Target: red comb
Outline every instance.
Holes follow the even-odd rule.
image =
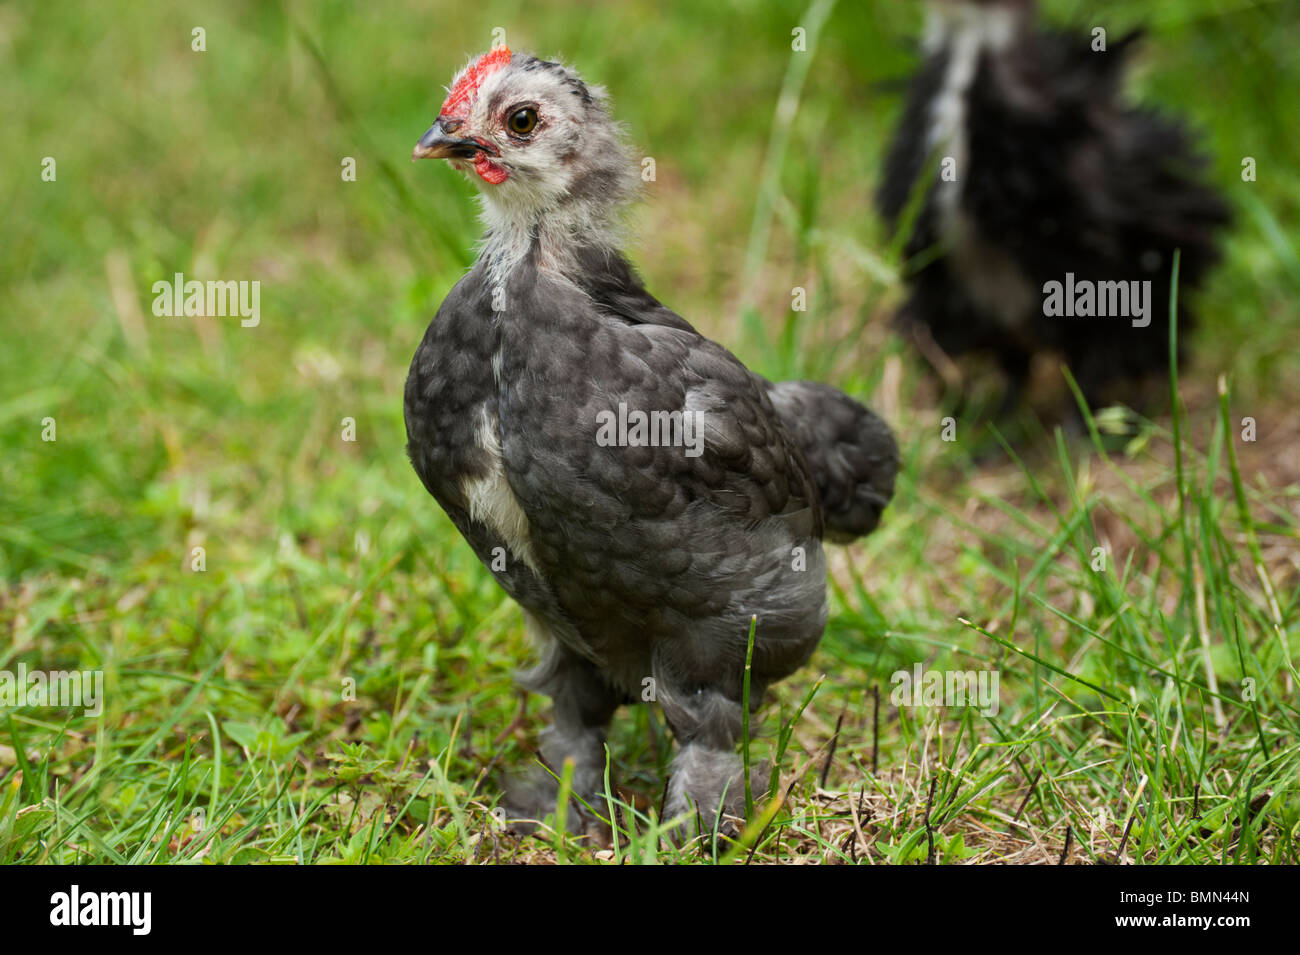
[[[494,48],[482,56],[464,71],[451,89],[439,112],[441,116],[464,119],[468,116],[471,101],[476,95],[483,81],[492,73],[509,63],[512,55],[507,46],[503,45]]]

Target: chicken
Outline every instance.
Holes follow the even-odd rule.
[[[589,801],[603,788],[606,725],[622,702],[656,699],[679,743],[666,803],[668,815],[738,811],[745,787],[735,747],[742,727],[742,684],[751,615],[756,617],[750,704],[755,708],[769,685],[803,666],[818,644],[827,617],[824,537],[847,541],[872,531],[892,495],[899,454],[890,430],[866,408],[831,387],[808,382],[769,383],[652,296],[618,248],[620,210],[636,194],[640,169],[607,111],[605,94],[564,66],[497,47],[458,74],[435,122],[416,144],[414,158],[444,158],[479,185],[486,232],[476,264],[449,292],[414,355],[404,393],[408,454],[420,479],[507,593],[518,602],[542,656],[521,684],[554,700],[553,723],[541,734],[540,757],[558,773],[566,759],[574,760],[574,792]],[[515,818],[537,818],[556,808],[554,791],[518,784],[507,791],[506,808]]]
[[[1064,356],[1090,403],[1143,402],[1143,383],[1167,370],[1171,270],[1175,249],[1181,249],[1179,311],[1180,343],[1192,325],[1190,295],[1218,258],[1216,233],[1228,222],[1228,210],[1217,194],[1198,180],[1200,163],[1181,124],[1150,109],[1129,106],[1120,98],[1125,67],[1138,35],[1110,39],[1103,52],[1098,35],[1040,30],[1032,0],[935,0],[930,5],[924,64],[913,79],[878,193],[878,207],[892,228],[904,226],[910,198],[922,175],[934,174],[908,238],[905,252],[921,265],[908,278],[908,296],[898,315],[899,326],[941,369],[955,370],[945,359],[971,353],[993,353],[1008,381],[1004,412],[1014,408],[1036,353]]]

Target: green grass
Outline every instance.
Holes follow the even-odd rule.
[[[1047,433],[975,462],[992,438],[965,430],[947,443],[924,369],[886,330],[899,264],[868,206],[920,19],[918,4],[843,3],[796,17],[777,3],[632,3],[159,4],[25,3],[0,7],[3,247],[0,257],[0,622],[0,668],[102,669],[108,689],[102,716],[38,707],[0,709],[0,862],[920,861],[1057,861],[1069,829],[1073,862],[1300,862],[1298,434],[1292,414],[1300,373],[1299,150],[1288,94],[1300,84],[1296,6],[1278,2],[1048,3],[1052,17],[1122,30],[1152,21],[1134,91],[1186,114],[1205,132],[1215,177],[1239,211],[1226,262],[1202,297],[1192,363],[1172,386],[1186,401],[1119,444],[1105,412],[1080,442]],[[780,687],[753,724],[752,762],[776,756],[781,799],[763,803],[738,845],[717,837],[675,847],[656,812],[672,743],[654,708],[630,705],[615,722],[606,814],[618,817],[622,838],[604,851],[556,834],[516,842],[492,818],[501,772],[527,765],[546,702],[515,690],[511,673],[530,658],[519,615],[420,486],[404,456],[400,393],[409,359],[436,305],[467,266],[478,231],[471,188],[445,168],[405,162],[454,72],[497,26],[513,47],[566,57],[607,88],[634,141],[657,162],[634,252],[652,290],[764,375],[822,377],[874,402],[892,420],[905,456],[897,496],[879,533],[833,557],[831,624],[812,664]],[[235,319],[153,317],[150,286],[171,273],[262,281],[262,325],[246,330]],[[935,670],[998,668],[1000,711],[890,705],[890,674],[919,662]],[[808,60],[791,59],[790,30],[803,22],[813,35]],[[787,126],[773,119],[782,92],[798,100]],[[808,312],[790,312],[791,287],[807,289]],[[1257,158],[1258,181],[1240,181],[1241,157]],[[207,29],[207,53],[190,51],[192,27]],[[342,157],[357,158],[358,181],[341,181]],[[57,159],[57,182],[40,181],[43,156]],[[1257,420],[1259,441],[1241,441],[1244,416]],[[43,418],[55,418],[57,441],[41,441]]]

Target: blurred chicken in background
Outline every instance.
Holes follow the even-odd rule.
[[[969,395],[973,381],[952,359],[970,353],[991,354],[1006,377],[1002,414],[1020,404],[1035,355],[1053,354],[1064,358],[1092,406],[1119,401],[1141,407],[1149,385],[1167,370],[1170,285],[1175,249],[1181,249],[1178,317],[1180,350],[1192,323],[1188,296],[1218,259],[1218,232],[1230,221],[1227,205],[1200,177],[1202,163],[1183,124],[1152,109],[1127,104],[1121,95],[1125,71],[1140,30],[1108,43],[1102,30],[1060,31],[1039,26],[1033,0],[935,0],[930,4],[923,65],[911,81],[905,108],[892,142],[876,202],[891,228],[907,230],[908,295],[897,317],[900,328],[957,392]]]

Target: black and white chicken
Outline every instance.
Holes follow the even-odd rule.
[[[742,727],[742,686],[750,618],[757,616],[750,703],[756,707],[766,687],[806,663],[819,641],[827,615],[823,539],[850,540],[873,530],[891,496],[899,457],[890,429],[862,405],[824,384],[766,381],[649,294],[618,246],[619,211],[638,189],[640,169],[607,111],[604,94],[564,66],[497,47],[458,74],[435,122],[416,144],[414,158],[445,158],[479,185],[486,232],[477,262],[443,301],[413,359],[404,395],[409,456],[421,480],[524,615],[541,648],[541,662],[521,679],[526,687],[554,698],[554,721],[542,734],[540,755],[557,774],[566,759],[574,760],[574,792],[589,799],[603,788],[605,727],[620,704],[654,695],[679,743],[668,790],[667,815],[737,811],[745,788],[735,747]],[[506,809],[518,818],[538,818],[555,807],[554,791],[522,786],[507,794]]]
[[[1124,400],[1140,405],[1143,381],[1167,368],[1171,268],[1175,250],[1181,248],[1179,326],[1184,334],[1193,324],[1188,297],[1218,258],[1217,233],[1229,219],[1223,200],[1199,179],[1202,165],[1182,124],[1151,109],[1129,105],[1122,99],[1123,74],[1139,33],[1108,42],[1100,33],[1041,29],[1032,0],[933,0],[929,6],[924,63],[914,78],[887,159],[877,205],[892,228],[902,225],[918,180],[933,171],[905,248],[908,257],[922,265],[907,277],[908,296],[897,317],[903,332],[944,369],[955,369],[946,359],[977,352],[994,354],[1007,378],[1006,411],[1015,404],[1036,353],[1062,355],[1091,403]]]

